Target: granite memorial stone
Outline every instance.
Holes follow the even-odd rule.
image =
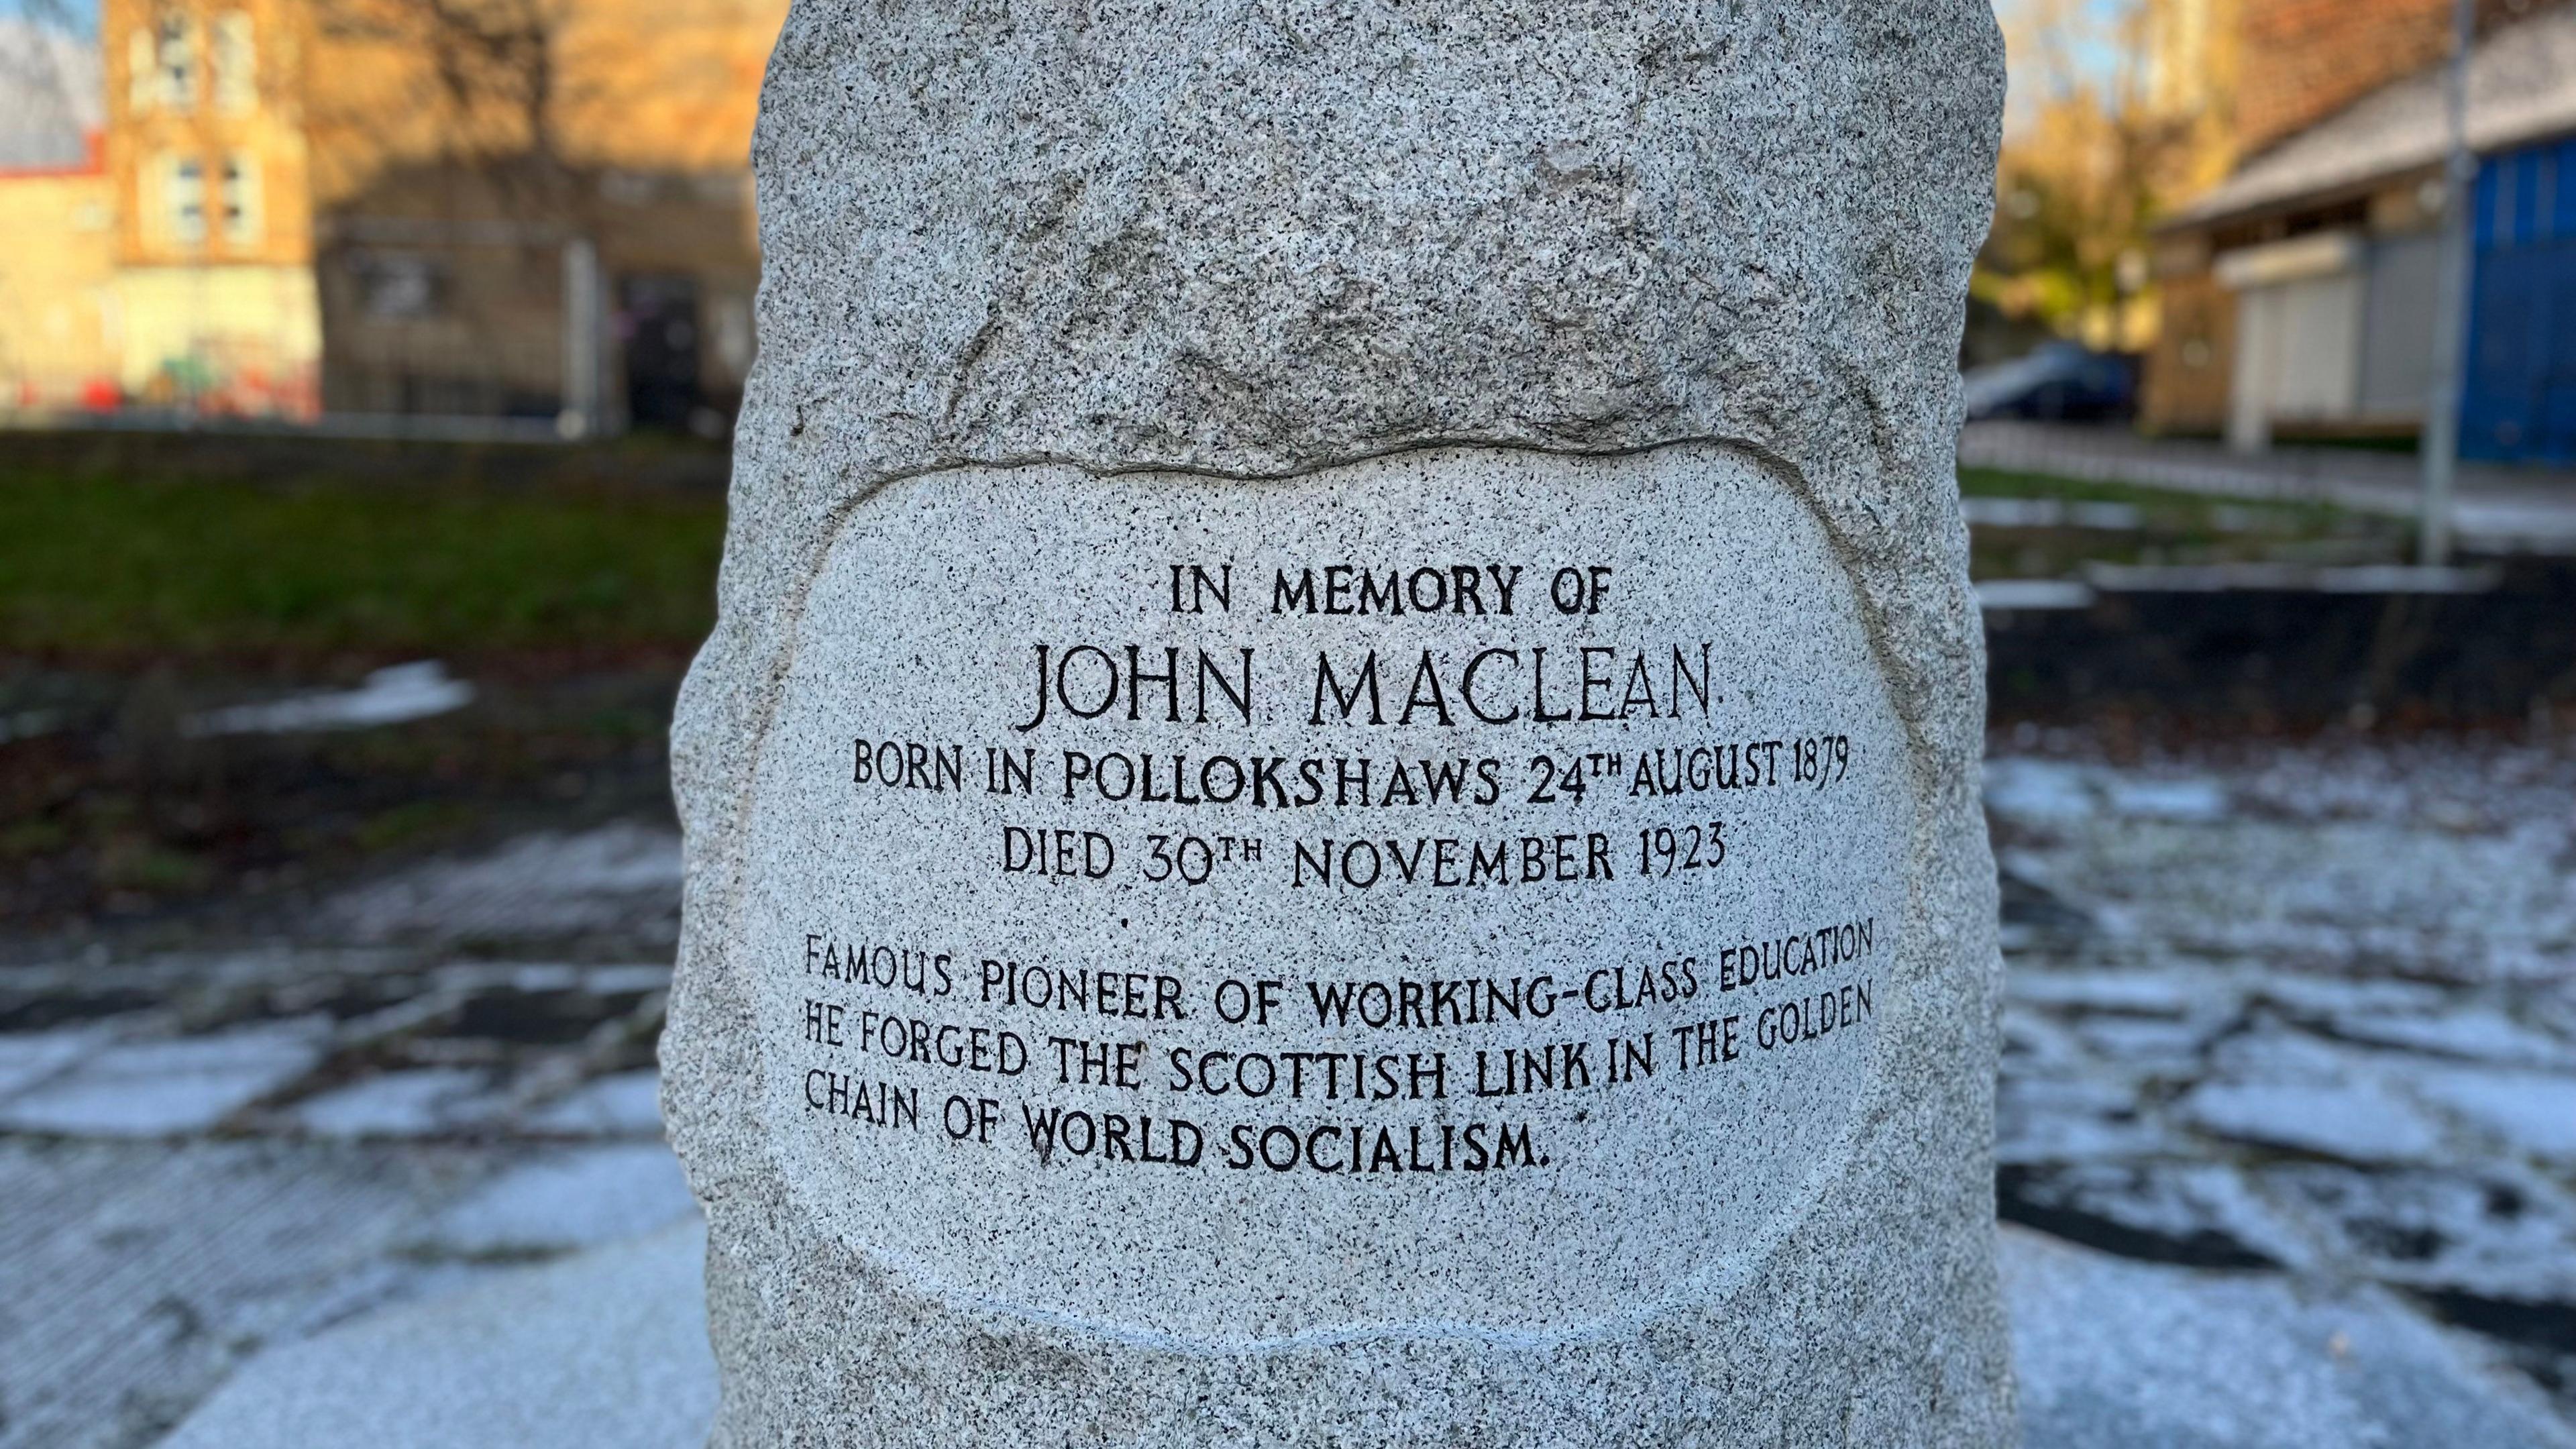
[[[1964,277],[1986,217],[2002,81],[1995,24],[1983,4],[896,4],[795,7],[771,64],[756,149],[765,260],[759,361],[740,429],[719,624],[688,680],[674,739],[690,866],[682,959],[666,1046],[666,1114],[709,1218],[709,1299],[726,1445],[2000,1445],[2010,1439],[2009,1378],[1992,1255],[1993,877],[1976,796],[1982,658],[1950,468]]]

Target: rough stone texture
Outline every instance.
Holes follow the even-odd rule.
[[[690,872],[666,1063],[665,1114],[710,1216],[709,1312],[727,1385],[715,1442],[961,1445],[1034,1443],[2003,1444],[2011,1398],[1989,1230],[1995,887],[1977,804],[1982,652],[1950,470],[1961,293],[1989,202],[2002,53],[1986,7],[1947,0],[1898,8],[1861,4],[1064,7],[798,6],[775,53],[756,149],[765,253],[760,358],[741,425],[719,623],[684,690],[673,743]],[[1643,1326],[1574,1341],[1442,1333],[1220,1353],[1157,1345],[937,1297],[819,1230],[766,1155],[754,965],[738,958],[751,766],[776,711],[806,601],[829,549],[887,483],[948,469],[1034,465],[1264,479],[1440,444],[1610,454],[1690,441],[1734,449],[1809,509],[1848,576],[1909,748],[1908,920],[1873,1077],[1836,1179],[1750,1275],[1716,1295],[1663,1305]]]

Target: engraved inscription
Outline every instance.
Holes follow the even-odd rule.
[[[1611,461],[1478,451],[1407,455],[1268,486],[1038,470],[966,470],[908,481],[863,510],[823,563],[758,771],[740,961],[761,983],[764,1130],[813,1222],[939,1291],[1193,1342],[1242,1343],[1347,1332],[1581,1332],[1740,1266],[1831,1171],[1876,1067],[1871,1045],[1895,1001],[1904,905],[1905,747],[1847,581],[1812,519],[1777,484],[1721,450],[1681,448]]]

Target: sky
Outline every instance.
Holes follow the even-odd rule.
[[[94,34],[96,24],[96,0],[0,0],[0,19],[34,19],[64,26],[84,35]]]
[[[2008,75],[2007,122],[2008,129],[2027,119],[2030,107],[2039,99],[2038,80],[2028,59],[2015,51],[2036,24],[2051,24],[2076,79],[2108,79],[2119,70],[2119,41],[2123,20],[2144,0],[1994,0],[1994,10],[2006,34]]]

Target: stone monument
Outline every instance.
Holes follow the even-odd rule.
[[[835,6],[799,0],[772,60],[755,151],[765,258],[759,360],[739,432],[719,623],[688,680],[674,738],[690,865],[683,953],[665,1051],[667,1116],[710,1220],[708,1279],[726,1445],[2002,1445],[2012,1433],[1990,1204],[1994,879],[1977,800],[1983,660],[1951,470],[1964,281],[1987,218],[2002,85],[2001,44],[1983,1],[1276,3]]]

